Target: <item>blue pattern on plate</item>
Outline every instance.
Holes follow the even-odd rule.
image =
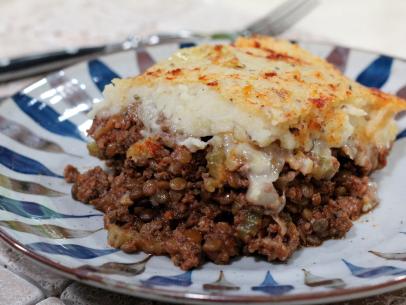
[[[53,210],[34,202],[22,201],[17,200],[5,197],[0,194],[0,210],[3,210],[26,218],[37,219],[45,219],[68,218],[86,218],[98,216],[102,216],[102,214],[73,215],[67,214],[58,213]]]
[[[387,56],[381,55],[376,59],[364,70],[360,73],[356,79],[356,81],[367,87],[381,88],[389,78],[393,61],[393,58]]]
[[[63,148],[58,144],[54,142],[44,138],[36,134],[26,127],[25,126],[0,115],[0,132],[10,138],[22,144],[32,148],[53,153],[64,153]]]
[[[273,295],[281,295],[286,293],[294,289],[294,286],[290,285],[281,285],[276,282],[273,278],[270,272],[271,271],[267,271],[264,281],[258,286],[254,286],[250,288],[255,291],[260,291]]]
[[[188,48],[196,46],[196,43],[190,42],[183,42],[179,44],[179,48]]]
[[[25,174],[36,175],[43,175],[52,177],[63,178],[62,176],[52,172],[38,161],[29,158],[19,154],[5,147],[0,146],[0,163],[10,169],[17,172]]]
[[[103,92],[105,86],[111,83],[111,81],[115,78],[120,78],[120,76],[112,70],[105,64],[101,61],[97,59],[93,59],[95,60],[90,60],[88,63],[88,67],[89,73],[94,83],[100,91],[101,92]]]
[[[348,48],[337,46],[330,53],[325,59],[330,63],[334,65],[342,72],[344,72],[346,68],[346,66],[348,62],[348,58],[350,51],[350,49]]]
[[[406,136],[406,129],[402,131],[396,136],[396,140],[398,140],[402,138],[405,138]]]
[[[45,103],[20,92],[12,96],[12,98],[18,107],[32,119],[36,122],[41,126],[49,131],[60,135],[74,138],[83,141],[85,141],[79,130],[77,126],[68,120],[60,121],[60,114],[51,107]]]
[[[157,285],[160,286],[178,286],[187,287],[191,285],[192,285],[191,277],[192,273],[192,271],[188,271],[181,274],[173,276],[153,276],[146,280],[141,281],[144,285],[149,286]]]
[[[79,205],[68,195],[58,198],[58,202],[48,208],[44,205],[54,199],[47,194],[37,194],[31,202],[21,201],[0,196],[0,221],[3,225],[0,230],[19,242],[28,251],[38,251],[38,254],[64,266],[90,282],[107,287],[121,286],[123,290],[135,294],[139,291],[155,291],[168,298],[172,291],[179,291],[180,300],[188,298],[188,293],[194,293],[197,297],[206,298],[213,291],[237,289],[238,287],[227,282],[220,276],[218,280],[205,285],[208,275],[206,265],[202,267],[203,271],[193,272],[193,283],[191,271],[183,273],[169,262],[167,258],[155,257],[143,275],[146,280],[141,282],[135,279],[131,283],[118,280],[109,274],[136,275],[144,271],[144,264],[115,262],[117,258],[127,260],[127,256],[120,251],[106,246],[106,240],[98,235],[89,236],[87,230],[77,230],[76,228],[100,227],[102,222],[101,214],[81,215],[69,215],[58,212],[75,213],[101,213],[96,211],[75,212]],[[52,82],[48,76],[48,84],[37,83],[36,96],[40,96],[59,86],[69,95],[68,99],[63,98],[58,104],[57,111],[51,103],[45,103],[21,93],[15,94],[14,101],[6,100],[2,105],[15,103],[30,117],[32,122],[58,135],[65,136],[56,143],[62,143],[66,136],[82,140],[87,139],[71,121],[58,121],[66,111],[81,103],[85,103],[91,107],[93,98],[100,98],[98,92],[115,77],[120,77],[113,71],[124,71],[123,75],[132,73],[119,56],[113,55],[107,66],[103,60],[96,60],[70,68],[63,72]],[[325,278],[314,276],[304,285],[296,267],[290,264],[286,267],[284,285],[276,283],[270,272],[266,272],[265,280],[260,284],[256,276],[249,273],[243,274],[244,282],[240,296],[250,299],[259,296],[271,302],[279,299],[278,294],[290,298],[295,292],[316,295],[325,288],[315,288],[315,286],[332,287],[343,287],[343,282],[331,275],[350,269],[343,279],[348,280],[348,288],[354,288],[353,280],[355,275],[362,278],[365,285],[386,283],[406,274],[406,267],[382,266],[382,259],[371,256],[369,266],[379,266],[372,268],[364,268],[350,263],[334,265]],[[359,81],[369,86],[381,87],[386,81],[389,88],[394,88],[396,84],[390,84],[392,80],[401,81],[406,71],[404,64],[392,68],[392,58],[375,56],[369,66],[362,72],[360,68],[354,73],[359,76]],[[140,72],[167,53],[154,52],[153,58],[144,50],[138,51],[137,58]],[[241,275],[240,264],[246,264],[251,270],[264,271],[263,265],[241,259],[228,266],[231,274]],[[34,150],[28,155],[23,147],[18,144],[18,150],[12,147],[13,140],[7,138],[2,144],[8,149],[37,160],[40,153]],[[7,196],[19,192],[15,185],[10,184],[11,179],[3,179],[3,194]],[[338,53],[339,57],[334,59],[343,70],[347,60],[347,50]],[[84,87],[79,87],[85,94],[70,94],[69,89],[82,85],[74,82],[76,77],[83,80]],[[44,224],[54,218],[78,218],[65,221],[58,219],[56,224]],[[85,146],[85,142],[75,141],[73,151]],[[406,87],[404,83],[397,92],[401,96],[406,96]],[[49,186],[45,177],[38,177],[35,182]],[[196,44],[188,42],[178,45],[180,48],[191,47]],[[49,133],[39,133],[47,141],[53,141],[54,137],[49,138]],[[387,259],[403,253],[383,253]],[[321,256],[329,250],[328,245],[319,251]],[[96,271],[104,274],[102,280],[99,275],[87,275]],[[48,153],[47,157],[57,160],[58,155]],[[11,171],[11,178],[17,181],[16,171]],[[228,302],[228,293],[223,293],[220,297]],[[65,181],[53,179],[60,186],[65,185]],[[392,235],[401,244],[402,235]],[[135,55],[132,50],[124,58],[130,58]],[[363,55],[356,52],[354,56],[362,60]],[[406,145],[403,139],[394,145]],[[19,123],[24,125],[28,118],[23,118]],[[14,133],[14,141],[18,141],[19,134]],[[60,173],[61,169],[50,167],[52,170]],[[406,136],[403,130],[397,138]],[[116,70],[116,62],[123,70]],[[173,276],[163,276],[163,274],[178,274]],[[158,268],[165,265],[167,271]],[[87,158],[80,163],[85,166]],[[62,238],[77,238],[69,241]],[[402,231],[401,225],[395,231]],[[300,265],[301,259],[297,256],[297,261]],[[2,112],[3,117],[10,114]],[[320,50],[327,50],[324,45]],[[28,224],[27,217],[32,219]],[[41,163],[48,167],[48,163]],[[81,260],[93,258],[89,261]],[[393,265],[397,263],[386,262]],[[5,128],[9,127],[6,122]],[[26,166],[22,168],[33,168]]]
[[[406,269],[404,269],[392,266],[382,266],[367,268],[358,266],[351,263],[343,259],[343,261],[349,269],[352,274],[353,275],[357,277],[364,278],[373,278],[382,276],[395,275],[406,275]]]
[[[90,259],[106,255],[120,251],[116,249],[95,249],[75,244],[53,244],[42,242],[38,242],[25,245],[32,250],[45,252],[51,254],[64,255],[80,259]]]

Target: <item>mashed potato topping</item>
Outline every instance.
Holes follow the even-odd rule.
[[[89,143],[89,153],[106,162],[106,169],[98,166],[81,173],[72,164],[65,167],[64,178],[72,184],[72,198],[92,205],[104,213],[104,224],[109,233],[108,241],[110,245],[129,253],[141,251],[155,255],[169,255],[176,266],[186,270],[201,266],[206,261],[224,265],[240,255],[262,255],[269,261],[286,261],[300,246],[320,246],[325,240],[345,237],[354,221],[377,205],[376,185],[370,179],[371,174],[385,166],[390,149],[396,135],[395,114],[406,108],[406,101],[360,85],[346,78],[330,64],[293,44],[268,37],[238,38],[233,45],[204,45],[179,51],[136,77],[114,81],[104,91],[105,100],[93,111],[94,119],[88,133],[95,142]]]
[[[233,153],[246,163],[249,174],[250,186],[247,195],[249,201],[266,206],[273,202],[272,210],[280,210],[284,203],[271,184],[276,181],[285,161],[292,168],[317,179],[330,178],[337,172],[339,165],[332,153],[331,148],[339,148],[358,165],[363,166],[369,161],[369,152],[375,148],[389,148],[396,135],[396,128],[393,118],[395,113],[405,108],[405,104],[397,98],[373,89],[366,88],[344,76],[330,64],[291,43],[267,37],[238,38],[233,45],[206,45],[180,50],[164,61],[152,67],[143,74],[137,77],[114,81],[104,90],[105,99],[94,112],[101,116],[108,116],[121,111],[133,103],[138,103],[137,113],[144,125],[146,134],[161,134],[163,123],[178,140],[178,144],[184,145],[192,151],[203,149],[209,144],[222,146],[226,155]],[[278,143],[279,154],[271,153],[272,143]],[[205,143],[200,138],[214,135],[217,139]]]
[[[119,111],[128,104],[139,100],[145,120],[152,129],[161,114],[168,120],[173,131],[195,137],[199,137],[227,132],[231,132],[240,137],[247,137],[259,146],[264,147],[277,140],[281,141],[281,146],[288,149],[309,147],[314,139],[325,141],[329,147],[342,147],[350,137],[355,137],[365,142],[386,145],[392,140],[395,132],[394,124],[390,123],[394,113],[405,107],[394,97],[364,87],[346,78],[330,64],[302,49],[297,45],[267,37],[241,38],[232,45],[203,45],[195,48],[181,49],[168,59],[152,67],[143,75],[123,80],[117,80],[105,89],[106,100],[97,108],[108,114]]]

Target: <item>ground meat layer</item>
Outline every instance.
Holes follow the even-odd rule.
[[[229,172],[222,187],[210,192],[205,188],[204,179],[208,175],[206,155],[210,148],[191,153],[185,147],[176,145],[164,136],[144,138],[138,132],[143,126],[131,112],[107,118],[96,118],[89,132],[96,142],[89,145],[89,153],[108,161],[109,171],[97,167],[81,174],[72,165],[65,168],[65,179],[73,184],[72,197],[82,202],[91,204],[105,213],[104,221],[109,233],[109,244],[128,252],[142,251],[158,255],[169,255],[174,263],[185,270],[198,266],[207,260],[220,264],[228,263],[232,257],[243,255],[262,255],[270,261],[274,260],[285,261],[299,246],[319,246],[323,240],[343,237],[352,226],[352,222],[362,214],[366,201],[370,201],[372,196],[368,178],[364,171],[336,151],[336,156],[340,163],[340,171],[330,180],[316,180],[292,170],[286,165],[275,185],[278,192],[286,196],[286,206],[278,216],[269,215],[262,207],[249,204],[245,196],[248,185],[247,177],[238,172]],[[383,166],[385,159],[380,152],[376,167]]]

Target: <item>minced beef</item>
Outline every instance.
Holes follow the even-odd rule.
[[[168,254],[174,263],[185,270],[199,266],[206,260],[221,264],[227,263],[235,256],[257,254],[265,256],[269,260],[286,261],[299,246],[317,246],[327,239],[343,237],[362,212],[364,196],[368,193],[368,178],[363,170],[355,166],[352,161],[335,152],[340,163],[340,171],[330,180],[316,180],[293,170],[286,165],[274,185],[280,194],[285,194],[286,200],[285,208],[276,218],[264,212],[262,207],[249,204],[245,196],[248,186],[248,179],[240,172],[228,173],[223,186],[212,192],[205,190],[204,179],[208,174],[206,155],[210,147],[191,154],[185,147],[176,145],[169,137],[152,137],[145,139],[140,134],[142,125],[132,110],[106,118],[96,118],[89,132],[96,142],[89,145],[89,151],[100,158],[107,160],[108,170],[97,167],[81,174],[72,166],[68,165],[65,170],[66,181],[73,183],[72,192],[73,198],[91,204],[105,213],[104,223],[109,232],[109,244],[128,252],[142,251],[158,255]],[[373,164],[377,169],[386,162],[385,153],[379,153]],[[368,174],[373,168],[368,168]]]

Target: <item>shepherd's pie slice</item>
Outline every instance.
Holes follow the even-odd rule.
[[[126,79],[116,79],[104,89],[104,101],[93,110],[94,122],[88,134],[95,140],[89,146],[89,153],[107,161],[108,169],[95,168],[80,175],[71,165],[66,168],[66,179],[74,183],[72,191],[76,199],[93,205],[105,212],[105,224],[109,232],[109,244],[129,252],[142,250],[149,253],[170,255],[174,263],[185,269],[198,266],[206,259],[225,264],[234,256],[255,253],[263,254],[270,260],[285,260],[301,245],[319,245],[325,239],[342,237],[351,228],[351,221],[376,206],[375,186],[368,177],[373,171],[383,167],[397,132],[394,115],[406,108],[405,101],[377,90],[364,87],[342,75],[335,67],[294,44],[269,37],[238,38],[233,45],[205,45],[179,50],[168,59],[153,66],[141,75]]]

